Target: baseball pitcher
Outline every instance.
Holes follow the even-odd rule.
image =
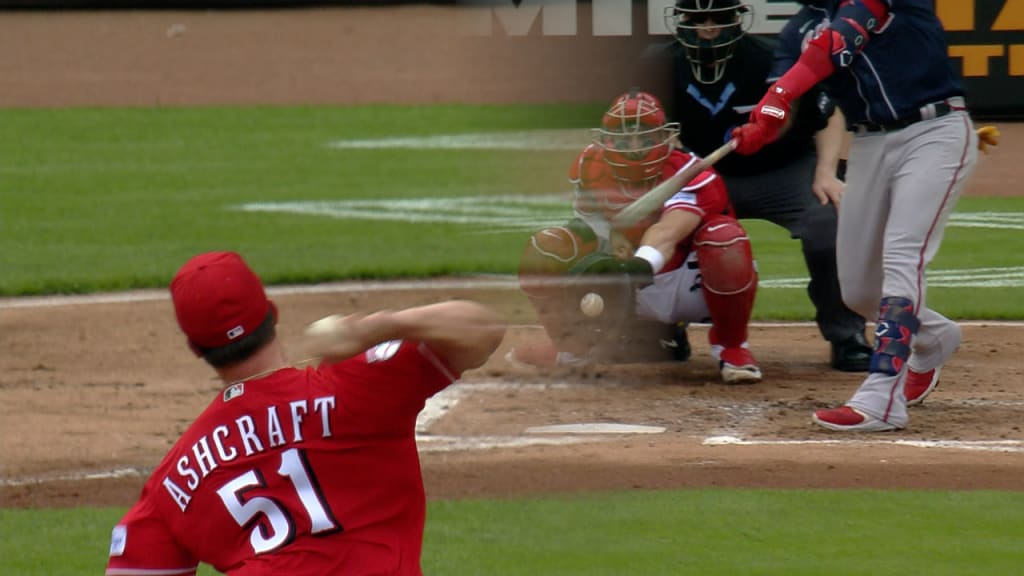
[[[318,367],[292,368],[276,335],[277,309],[265,294],[261,281],[236,253],[217,252],[198,255],[181,268],[170,285],[176,316],[191,348],[212,366],[225,385],[156,466],[137,501],[112,531],[107,576],[194,575],[200,561],[230,575],[421,574],[420,560],[425,513],[425,499],[414,432],[416,419],[427,398],[453,382],[465,370],[482,365],[501,342],[505,328],[493,312],[473,302],[455,301],[408,309],[345,317],[322,346],[325,357]]]

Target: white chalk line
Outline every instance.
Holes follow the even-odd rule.
[[[327,147],[337,149],[399,149],[492,150],[547,151],[581,151],[591,140],[590,129],[554,129],[552,130],[533,130],[437,135],[418,137],[395,137],[371,139],[341,139],[328,142]]]
[[[868,446],[900,446],[937,449],[949,449],[994,452],[1024,452],[1024,441],[1011,440],[973,441],[933,440],[907,440],[903,439],[889,440],[855,440],[845,439],[823,440],[749,440],[729,435],[706,437],[701,444],[708,446],[793,446],[816,445],[840,445],[845,447]]]
[[[355,219],[398,222],[414,224],[439,223],[459,224],[476,227],[478,233],[499,234],[518,232],[523,233],[564,222],[571,208],[572,195],[568,192],[527,195],[508,193],[476,196],[317,200],[300,200],[273,202],[250,202],[226,206],[227,210],[246,212],[276,213],[348,220]],[[1024,230],[1024,212],[958,212],[951,215],[947,226],[951,228],[981,228],[997,230]]]
[[[610,422],[592,422],[528,428],[519,435],[493,435],[459,436],[431,434],[428,429],[457,406],[460,401],[479,391],[514,391],[542,393],[549,390],[562,390],[587,387],[587,385],[560,381],[546,383],[491,381],[455,383],[429,399],[416,424],[416,439],[419,450],[424,453],[490,450],[539,446],[558,446],[609,441],[633,434],[647,435],[665,433],[664,427]],[[716,428],[713,435],[699,439],[702,446],[791,446],[814,445],[865,446],[897,446],[917,448],[998,452],[1024,452],[1024,440],[981,440],[975,441],[883,439],[836,439],[814,440],[748,439],[742,437],[741,422],[749,423],[760,420],[764,410],[774,406],[770,401],[730,404],[695,398],[689,402],[706,407],[719,408],[726,413],[726,424]],[[146,477],[152,469],[137,467],[120,467],[106,470],[95,470],[5,478],[0,478],[0,487],[14,487],[68,481],[103,480],[131,477]],[[1024,406],[1024,401],[995,401],[979,399],[970,399],[960,403],[981,407],[991,406],[1014,407]]]
[[[0,478],[0,487],[13,487],[42,484],[54,482],[97,480],[106,480],[129,477],[140,477],[148,475],[151,470],[145,468],[124,467],[105,470],[70,472],[58,474],[47,474],[36,476],[27,476],[11,478]]]
[[[269,286],[266,291],[271,297],[311,294],[333,294],[396,291],[458,290],[500,290],[519,291],[519,281],[514,275],[489,275],[473,277],[448,279],[357,281],[344,281],[315,284]],[[121,304],[152,301],[167,301],[171,297],[165,288],[129,291],[75,295],[56,295],[0,298],[0,310],[7,309],[108,304]],[[1024,321],[968,320],[957,322],[964,326],[983,326],[1024,327]],[[754,322],[751,327],[810,327],[817,326],[813,322]],[[801,278],[801,287],[806,287],[806,280]],[[762,286],[773,281],[766,280],[759,282]]]

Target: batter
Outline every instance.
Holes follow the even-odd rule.
[[[845,194],[840,205],[837,244],[837,264],[844,303],[857,313],[878,318],[868,377],[844,407],[816,411],[811,420],[824,428],[841,431],[885,431],[903,428],[908,424],[907,401],[917,402],[934,388],[941,367],[960,345],[961,333],[957,324],[926,306],[926,268],[937,253],[948,219],[977,160],[977,137],[968,114],[961,85],[948,60],[945,33],[930,0],[805,0],[803,10],[787,25],[806,31],[800,56],[754,108],[749,123],[734,130],[738,153],[751,154],[778,137],[794,100],[822,81],[843,111],[853,134]],[[914,390],[909,400],[904,388]]]

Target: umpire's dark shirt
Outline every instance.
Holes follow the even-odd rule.
[[[724,76],[714,85],[703,84],[694,80],[690,66],[679,44],[673,49],[674,87],[674,104],[670,115],[681,124],[681,138],[684,145],[701,156],[706,156],[727,141],[733,128],[746,122],[751,111],[765,93],[773,78],[769,78],[773,63],[774,40],[746,34],[739,42],[732,59],[728,61]],[[720,161],[714,167],[724,175],[751,175],[778,168],[813,150],[813,134],[825,126],[832,104],[827,99],[819,101],[821,94],[816,88],[801,99],[792,129],[778,141],[768,145],[755,155],[745,156],[733,153]]]

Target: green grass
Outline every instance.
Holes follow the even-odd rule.
[[[566,170],[576,150],[540,151],[421,149],[336,149],[326,145],[335,140],[587,127],[600,115],[600,106],[545,106],[317,107],[0,110],[0,159],[0,295],[75,293],[165,286],[179,265],[197,252],[218,249],[240,250],[270,284],[313,282],[353,278],[421,277],[479,273],[514,274],[529,227],[496,228],[453,221],[411,223],[362,218],[239,210],[244,203],[427,200],[567,193]],[[1019,243],[1019,230],[951,227],[933,270],[1024,266],[1024,253],[1006,249]],[[1024,309],[1014,304],[1017,288],[942,288],[930,291],[931,303],[957,318],[1022,318]],[[763,280],[806,276],[799,245],[781,229],[760,221],[747,221]],[[762,289],[754,313],[756,319],[809,319],[814,313],[803,289]],[[1024,212],[1024,198],[969,198],[962,201],[959,211]],[[569,215],[568,203],[538,209],[537,218],[557,223]],[[408,208],[378,207],[377,212],[405,212]]]
[[[941,271],[989,268],[1024,267],[1024,252],[1015,249],[1020,243],[1021,231],[1014,229],[968,228],[951,225],[947,228],[941,249],[929,269],[931,275]],[[1010,287],[930,288],[928,292],[929,305],[949,316],[962,319],[992,319],[1007,320],[1024,318],[1024,307],[1020,306],[1020,285]],[[764,221],[744,220],[743,224],[749,233],[762,280],[768,279],[806,277],[807,273],[800,249],[799,241],[791,239],[785,229]],[[813,317],[814,311],[804,289],[762,289],[758,291],[754,314],[755,319],[804,320]],[[993,212],[1024,213],[1024,197],[979,198],[968,197],[960,199],[956,213]]]
[[[657,575],[788,576],[829,574],[838,576],[927,574],[937,576],[1017,574],[1024,557],[1020,541],[1024,534],[1024,494],[1010,492],[725,490],[699,490],[602,493],[533,499],[438,501],[429,503],[423,557],[426,575]],[[4,575],[99,574],[105,562],[110,530],[124,509],[80,509],[76,510],[0,510],[4,536],[0,541],[0,566]],[[216,573],[204,566],[200,574]]]
[[[228,209],[243,202],[440,197],[523,192],[530,175],[547,174],[561,186],[567,162],[549,163],[550,154],[519,152],[512,163],[496,152],[334,150],[325,145],[336,139],[503,130],[525,126],[557,127],[582,121],[589,113],[566,107],[433,107],[428,109],[377,106],[361,108],[266,108],[0,111],[0,121],[7,135],[0,145],[3,225],[0,229],[0,294],[80,292],[164,285],[183,261],[200,250],[231,249],[243,251],[272,283],[355,277],[435,275],[474,269],[512,269],[514,258],[509,237],[486,236],[467,243],[463,226],[418,225],[243,212]],[[464,259],[452,261],[452,247],[458,245]]]

